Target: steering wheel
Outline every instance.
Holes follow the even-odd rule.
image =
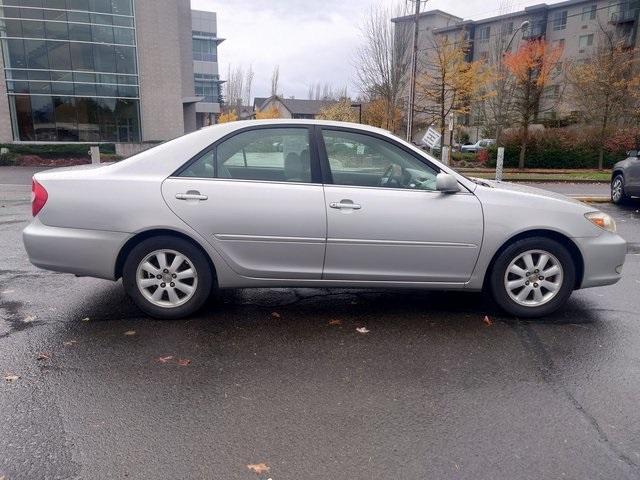
[[[387,187],[395,186],[400,187],[402,186],[402,180],[405,173],[403,167],[400,165],[391,163],[385,170],[380,180],[380,186]]]

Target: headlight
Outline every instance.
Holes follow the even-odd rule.
[[[614,233],[616,232],[616,224],[613,218],[609,215],[603,212],[598,211],[594,212],[586,213],[585,216],[589,221],[598,227],[609,232]]]

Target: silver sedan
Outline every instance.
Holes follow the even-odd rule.
[[[511,314],[524,317],[542,317],[562,307],[574,289],[613,284],[619,281],[627,247],[609,215],[563,196],[527,187],[466,178],[416,148],[385,131],[356,124],[305,120],[271,120],[227,123],[199,130],[114,164],[56,169],[35,174],[33,181],[33,220],[24,231],[24,243],[32,264],[42,268],[112,280],[122,278],[124,287],[143,312],[158,318],[182,318],[201,308],[214,289],[257,287],[369,287],[488,291],[498,305]]]

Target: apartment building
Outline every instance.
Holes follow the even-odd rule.
[[[212,122],[219,109],[219,80],[217,66],[216,14],[191,11],[189,0],[0,0],[0,67],[4,76],[0,86],[0,142],[134,142],[168,140]]]
[[[639,0],[568,0],[559,3],[534,5],[521,10],[479,20],[464,20],[437,10],[421,13],[419,20],[419,56],[425,57],[431,48],[433,39],[437,36],[445,36],[454,41],[465,40],[469,41],[468,61],[484,60],[490,63],[500,62],[506,50],[515,51],[522,41],[542,38],[564,49],[558,65],[558,73],[566,62],[577,61],[592,54],[597,45],[602,28],[614,30],[618,38],[630,47],[640,46],[638,31],[638,12],[640,4]],[[562,91],[562,78],[559,73],[548,85],[541,107],[541,117],[554,118],[569,115],[573,110],[572,105],[560,98]],[[413,25],[413,16],[395,18],[393,22],[401,22],[406,26]],[[528,28],[521,29],[522,22],[527,22]]]

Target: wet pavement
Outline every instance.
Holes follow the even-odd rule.
[[[185,321],[155,321],[142,316],[116,283],[37,270],[28,263],[19,234],[29,220],[29,188],[0,181],[0,313],[0,374],[14,380],[0,380],[0,477],[6,480],[70,478],[292,479],[530,479],[553,478],[585,479],[640,478],[640,204],[624,208],[596,205],[615,216],[621,233],[631,244],[623,278],[618,285],[575,292],[564,311],[539,321],[522,321],[500,315],[481,294],[378,290],[265,289],[229,291],[200,314]],[[271,470],[257,477],[246,465],[265,463]]]

